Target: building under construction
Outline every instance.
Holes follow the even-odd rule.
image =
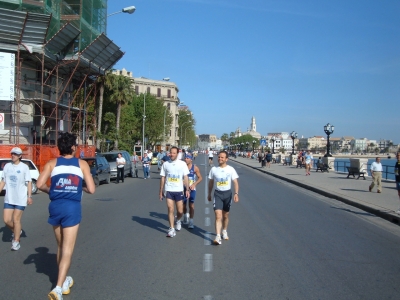
[[[25,145],[20,147],[41,166],[44,156],[44,152],[54,148],[59,132],[67,131],[76,133],[79,137],[80,144],[87,145],[89,141],[94,142],[96,129],[96,109],[88,112],[87,107],[95,107],[97,88],[93,83],[119,60],[125,54],[105,35],[107,22],[107,0],[0,0],[0,141],[3,145],[0,154],[9,156],[8,148],[12,145]]]

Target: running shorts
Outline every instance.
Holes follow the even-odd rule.
[[[215,190],[214,193],[214,200],[213,202],[214,210],[222,210],[226,212],[229,212],[232,201],[232,194],[231,190],[225,191],[221,191]]]
[[[184,196],[183,192],[171,192],[167,191],[166,194],[166,198],[169,199],[176,201],[179,201],[184,200]]]
[[[24,211],[25,207],[25,206],[14,205],[12,204],[4,203],[4,209],[15,209],[13,210],[17,209],[23,211]]]
[[[48,223],[54,226],[69,227],[75,226],[80,223],[82,218],[81,213],[81,205],[80,201],[64,200],[56,200],[50,202],[49,207],[49,214]]]
[[[196,190],[192,190],[191,192],[190,190],[190,194],[189,199],[188,199],[185,197],[184,196],[183,203],[186,204],[187,200],[189,200],[189,202],[194,203],[196,195]]]

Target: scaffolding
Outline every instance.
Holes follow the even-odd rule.
[[[58,153],[54,150],[44,151],[44,145],[55,149],[59,132],[67,131],[76,133],[79,137],[80,144],[88,145],[88,137],[92,137],[93,146],[96,132],[96,109],[95,101],[98,90],[95,81],[117,62],[125,54],[111,40],[102,33],[97,35],[91,29],[90,40],[86,38],[81,29],[75,26],[76,22],[70,22],[60,14],[60,28],[49,38],[49,32],[52,27],[53,15],[12,10],[0,8],[0,52],[11,53],[15,54],[15,101],[0,101],[0,111],[5,114],[5,124],[9,124],[8,129],[0,133],[0,143],[18,145],[36,145],[23,147],[25,149],[31,149],[28,154],[38,165],[42,165],[44,153]],[[50,0],[44,1],[22,0],[21,8],[26,8],[28,1],[30,6],[41,2],[41,9],[50,7],[56,11],[60,7],[59,11],[63,12],[63,7],[68,4],[77,11],[79,6],[80,14],[89,7],[106,1],[85,0],[65,1]],[[92,17],[90,26],[97,25],[96,29],[101,29],[105,22],[100,26],[98,17],[96,23]],[[87,30],[88,20],[80,20],[80,25]],[[92,146],[82,150],[94,154]],[[88,112],[87,107],[95,108],[92,112]],[[0,0],[1,5],[6,0]],[[49,158],[47,154],[45,160]]]

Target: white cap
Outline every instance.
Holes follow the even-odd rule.
[[[18,147],[14,147],[10,152],[10,153],[14,153],[18,155],[21,155],[22,154],[22,150]]]

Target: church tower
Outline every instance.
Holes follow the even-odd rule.
[[[250,125],[251,131],[256,132],[256,121],[254,115],[251,120],[251,127]]]

